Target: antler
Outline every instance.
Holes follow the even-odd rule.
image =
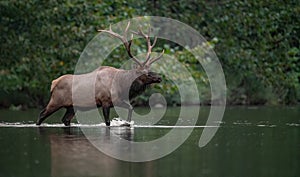
[[[164,49],[158,57],[152,58],[151,57],[152,49],[155,45],[157,40],[157,38],[156,36],[152,44],[151,43],[150,36],[151,30],[150,26],[148,29],[148,33],[146,34],[139,28],[138,32],[132,31],[132,33],[137,35],[141,36],[146,39],[147,43],[147,48],[148,48],[145,62],[141,63],[136,57],[131,54],[130,48],[132,43],[133,37],[133,35],[131,35],[131,37],[129,41],[127,39],[127,33],[130,25],[130,21],[129,21],[125,30],[123,36],[120,35],[112,31],[111,26],[111,24],[109,30],[97,30],[100,32],[105,32],[121,40],[123,43],[128,54],[133,60],[135,62],[141,67],[143,68],[148,67],[153,63],[158,60],[163,56],[164,52]]]
[[[105,32],[121,40],[123,43],[128,54],[130,58],[140,66],[143,67],[143,65],[136,57],[131,54],[131,50],[130,50],[132,42],[133,36],[132,34],[131,37],[130,41],[127,40],[127,33],[130,25],[130,21],[129,21],[125,30],[122,37],[121,35],[120,35],[112,31],[111,26],[111,24],[109,30],[97,30],[100,32]]]
[[[150,36],[151,30],[150,26],[148,29],[148,33],[146,35],[141,29],[140,27],[138,31],[138,32],[133,31],[131,32],[137,35],[141,36],[145,38],[147,42],[147,48],[148,48],[145,62],[143,62],[142,66],[145,67],[145,66],[149,66],[153,63],[161,58],[164,53],[164,49],[159,56],[155,58],[151,58],[152,49],[155,45],[157,40],[157,37],[155,37],[153,43],[151,44]]]

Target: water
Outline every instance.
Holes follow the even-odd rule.
[[[98,151],[85,137],[80,129],[85,128],[103,132],[103,136],[110,136],[104,132],[108,130],[100,123],[93,126],[81,125],[73,122],[72,127],[68,128],[64,127],[59,120],[64,112],[60,112],[47,119],[43,127],[36,127],[34,123],[38,114],[38,110],[31,110],[23,112],[0,110],[0,176],[6,177],[13,176],[31,177],[38,176],[100,176],[127,177],[144,176],[181,177],[186,176],[190,177],[207,176],[219,177],[245,176],[266,176],[291,177],[300,176],[300,107],[227,107],[224,117],[216,134],[210,142],[204,148],[199,148],[198,144],[200,136],[204,128],[209,108],[201,108],[199,119],[191,135],[180,147],[170,154],[160,159],[148,162],[132,163],[114,159]],[[145,121],[145,124],[136,124],[131,128],[120,128],[116,127],[112,130],[123,138],[142,142],[156,139],[166,134],[173,128],[177,128],[183,131],[193,127],[174,127],[179,110],[178,108],[170,108],[163,119],[154,126],[149,126]],[[137,112],[148,113],[146,109],[138,109]],[[183,122],[189,122],[183,118]]]

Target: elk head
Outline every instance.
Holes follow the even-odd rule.
[[[130,40],[127,40],[128,31],[130,24],[130,20],[127,25],[123,34],[123,35],[118,34],[112,31],[111,24],[109,30],[98,30],[98,31],[107,33],[114,37],[118,38],[122,41],[129,56],[136,64],[137,65],[135,69],[133,69],[137,76],[134,82],[139,82],[137,83],[148,85],[154,83],[160,83],[162,79],[161,78],[157,73],[150,71],[150,65],[159,60],[163,56],[164,52],[164,50],[156,57],[151,57],[152,50],[156,43],[157,39],[157,37],[155,37],[153,43],[151,43],[150,35],[151,31],[151,30],[150,26],[148,29],[148,33],[146,34],[139,28],[137,32],[133,31],[132,32]],[[144,62],[142,62],[133,55],[132,56],[131,49],[130,49],[132,44],[133,38],[133,34],[143,37],[147,42],[147,52],[146,57]]]

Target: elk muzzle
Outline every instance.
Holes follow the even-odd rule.
[[[157,73],[153,72],[149,72],[147,75],[147,79],[149,84],[154,83],[160,83],[162,80],[161,76]]]

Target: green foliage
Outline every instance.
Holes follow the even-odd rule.
[[[87,43],[96,35],[99,28],[106,28],[108,24],[138,16],[150,15],[170,17],[188,24],[198,30],[215,48],[217,55],[222,63],[225,72],[228,89],[228,99],[230,104],[294,104],[300,101],[299,69],[300,65],[300,38],[300,6],[298,1],[274,1],[270,2],[257,0],[219,1],[198,1],[194,0],[186,1],[181,0],[171,1],[145,0],[135,1],[131,0],[125,1],[93,0],[89,1],[77,0],[57,0],[43,1],[33,0],[25,1],[17,0],[10,1],[6,0],[0,2],[0,31],[1,35],[0,42],[0,80],[1,84],[0,95],[4,93],[10,97],[20,97],[20,95],[26,95],[27,100],[22,103],[31,106],[42,105],[47,102],[51,80],[63,74],[73,73],[76,62]],[[173,54],[189,69],[196,81],[200,92],[201,100],[209,102],[210,97],[209,90],[209,83],[201,66],[190,53],[172,45],[157,45],[165,49],[167,54]],[[162,85],[156,86],[156,90],[167,92],[170,97],[166,100],[171,104],[177,104],[179,100],[176,87],[170,82],[166,82]],[[125,54],[123,49],[119,48],[111,55],[113,59],[111,65],[119,66],[120,60]],[[142,97],[138,104],[144,103],[148,99],[147,95]]]
[[[298,98],[295,94],[286,100],[290,92],[296,93],[297,88],[299,93],[299,70],[300,66],[299,59],[299,44],[300,20],[296,15],[299,14],[300,8],[296,1],[283,2],[279,1],[270,2],[256,1],[238,1],[234,3],[226,3],[221,6],[216,7],[215,19],[215,24],[210,24],[209,28],[215,30],[211,32],[217,34],[220,41],[220,45],[216,49],[225,69],[226,73],[229,78],[239,76],[238,86],[233,89],[245,90],[241,95],[246,98],[246,103],[255,103],[260,99],[264,99],[259,102],[288,103],[296,102]],[[274,96],[275,101],[263,97],[257,98],[259,92],[271,92]],[[236,95],[231,95],[228,99],[235,99]],[[231,79],[227,79],[229,87],[231,86]]]

